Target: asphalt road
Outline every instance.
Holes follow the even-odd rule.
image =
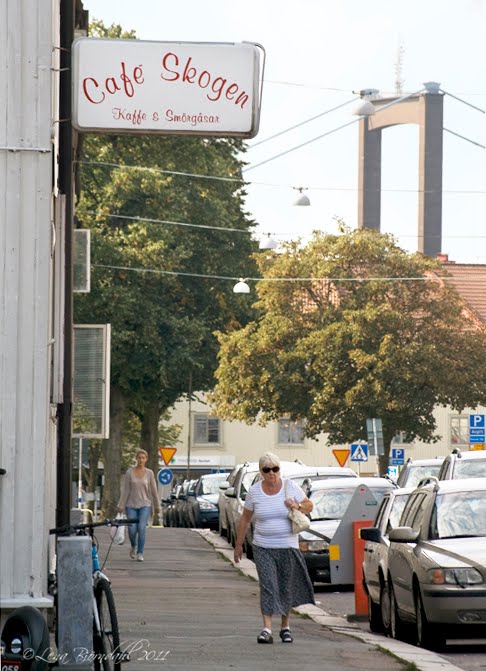
[[[453,664],[467,671],[486,671],[486,637],[484,642],[478,645],[467,641],[458,642],[450,640],[445,652],[439,654]],[[316,605],[332,615],[345,617],[355,612],[354,595],[352,588],[344,588],[340,591],[336,591],[335,586],[328,586],[317,583],[315,590]],[[368,629],[367,623],[360,623],[361,628]]]

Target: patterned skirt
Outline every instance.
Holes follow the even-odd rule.
[[[285,615],[294,607],[309,603],[314,604],[314,593],[305,562],[300,550],[293,548],[264,548],[253,544],[253,555],[260,583],[260,594],[261,610],[263,614],[268,615],[278,614]]]

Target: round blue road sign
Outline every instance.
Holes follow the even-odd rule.
[[[158,480],[161,485],[166,485],[170,484],[173,478],[173,474],[171,470],[167,468],[163,468],[165,469],[161,469],[158,473]]]

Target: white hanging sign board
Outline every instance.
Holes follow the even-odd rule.
[[[260,54],[263,48],[251,43],[190,43],[88,38],[82,37],[73,42],[73,126],[80,132],[103,132],[117,133],[254,137],[258,133],[260,98]]]

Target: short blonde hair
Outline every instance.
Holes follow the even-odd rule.
[[[149,456],[147,451],[143,449],[139,449],[136,454],[135,457],[136,458],[141,454],[145,455],[148,459],[148,455]]]
[[[260,457],[259,462],[259,468],[260,470],[265,467],[280,466],[280,458],[275,454],[270,452],[266,452]]]

